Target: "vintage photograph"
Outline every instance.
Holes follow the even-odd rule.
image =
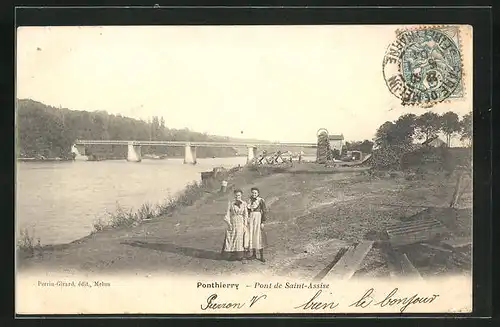
[[[16,197],[16,313],[21,314],[118,314],[361,313],[472,312],[472,26],[460,25],[343,25],[291,26],[75,26],[19,27],[16,32]]]

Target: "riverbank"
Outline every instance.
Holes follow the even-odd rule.
[[[423,210],[427,207],[448,207],[456,186],[456,177],[442,174],[429,175],[417,180],[409,180],[397,174],[380,177],[368,174],[364,171],[352,171],[316,174],[284,171],[276,173],[269,169],[258,169],[244,168],[229,180],[229,191],[225,194],[220,194],[216,184],[188,206],[181,207],[169,214],[126,228],[102,231],[68,244],[42,248],[33,257],[17,259],[19,270],[71,271],[105,273],[158,274],[170,273],[219,275],[267,272],[276,275],[305,278],[311,278],[331,262],[340,248],[367,239],[379,240],[386,227]],[[223,221],[228,199],[232,198],[231,188],[242,188],[246,199],[252,186],[259,187],[269,206],[269,222],[265,224],[268,243],[266,250],[267,260],[265,264],[255,261],[245,263],[221,261],[219,256],[224,234],[224,225]],[[470,236],[472,192],[468,189],[463,193],[456,221],[442,220],[453,233]],[[388,276],[388,269],[379,250],[374,246],[360,270],[371,276]],[[434,269],[428,274],[437,274]]]
[[[53,158],[41,158],[29,157],[27,158],[17,158],[16,160],[19,162],[46,162],[59,161],[72,161],[75,159],[65,158],[57,158],[59,157]]]
[[[42,158],[28,157],[26,158],[17,158],[16,161],[21,162],[66,162],[73,161],[76,159],[70,158]],[[142,159],[155,160],[182,159],[184,157],[180,155],[170,156],[166,156],[144,155]],[[90,158],[85,161],[100,161],[121,160],[127,160],[127,157],[96,157],[94,158]],[[198,156],[198,159],[212,159],[219,158],[217,159],[240,157],[246,157],[243,155],[236,156],[232,155],[233,156]]]

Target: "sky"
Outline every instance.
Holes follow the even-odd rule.
[[[372,139],[378,127],[387,120],[395,120],[402,114],[410,112],[420,114],[430,109],[402,107],[399,99],[390,93],[383,79],[382,61],[388,46],[395,38],[395,31],[399,26],[384,25],[372,26],[185,26],[23,27],[17,30],[17,70],[16,97],[33,99],[48,105],[76,110],[94,111],[99,110],[145,120],[153,116],[163,116],[167,127],[182,128],[219,135],[285,142],[315,142],[317,129],[325,128],[332,134],[343,134],[346,140]],[[464,62],[466,97],[438,105],[429,110],[441,113],[451,110],[462,116],[471,110],[472,34],[462,35],[462,49]]]

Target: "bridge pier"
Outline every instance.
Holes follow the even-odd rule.
[[[83,145],[77,144],[73,144],[71,148],[71,153],[74,154],[74,159],[77,160],[88,160],[88,156],[87,158],[86,153],[85,146]]]
[[[252,162],[256,156],[257,151],[257,147],[253,146],[248,146],[247,149],[248,149],[247,156],[247,164]]]
[[[195,146],[191,146],[188,142],[185,146],[184,157],[184,164],[195,164],[197,163],[196,152],[196,148]]]
[[[142,160],[141,151],[141,147],[140,145],[136,145],[132,142],[129,142],[128,144],[128,148],[127,161],[134,162],[141,162]]]

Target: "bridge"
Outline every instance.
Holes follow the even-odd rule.
[[[134,162],[140,162],[142,159],[141,150],[141,146],[159,146],[184,147],[184,164],[195,164],[197,160],[196,157],[196,147],[223,147],[244,148],[248,148],[247,157],[247,163],[251,162],[257,154],[257,148],[261,147],[280,147],[313,148],[317,148],[317,143],[301,143],[287,142],[283,143],[279,142],[214,142],[192,141],[138,141],[116,140],[76,140],[72,147],[71,152],[75,154],[77,158],[85,157],[85,146],[90,145],[123,145],[128,147],[127,161]]]

